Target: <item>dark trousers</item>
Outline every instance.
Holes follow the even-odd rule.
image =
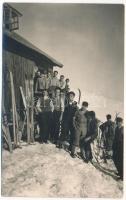
[[[52,129],[51,133],[52,131],[51,135],[51,139],[55,142],[57,142],[59,138],[60,123],[60,121],[61,111],[58,111],[54,110],[53,115],[53,120]]]
[[[71,147],[73,143],[74,137],[74,130],[73,123],[69,121],[63,121],[62,126],[62,131],[60,140],[63,141],[68,141],[69,139],[70,147]]]
[[[39,121],[40,131],[40,135],[41,141],[46,142],[48,139],[49,141],[49,138],[51,130],[52,116],[52,112],[50,111],[45,111],[47,112],[43,112],[39,114]]]
[[[121,178],[123,179],[123,154],[121,155],[117,153],[119,152],[114,152],[113,156],[113,160],[117,170]]]
[[[92,159],[93,158],[92,155],[91,145],[90,141],[86,142],[83,141],[85,140],[81,140],[80,143],[80,147],[81,153],[83,158],[88,161]]]

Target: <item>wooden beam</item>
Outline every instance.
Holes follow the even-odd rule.
[[[15,109],[14,100],[14,96],[13,83],[13,78],[12,73],[10,70],[10,75],[11,89],[11,93],[12,107],[12,116],[13,124],[13,128],[14,142],[15,146],[17,143],[16,134],[15,121]]]
[[[30,81],[30,85],[31,97],[31,141],[34,142],[34,101],[33,88],[33,80],[31,77]]]
[[[13,119],[13,124],[14,138],[14,142],[16,146],[18,146],[20,141],[19,140],[19,131],[18,118],[16,106],[15,95],[14,87],[13,76],[12,72],[10,71],[11,86],[12,96],[12,105]]]
[[[28,85],[28,80],[26,77],[25,81],[26,95],[27,109],[26,109],[27,123],[27,143],[30,144],[30,128],[29,115],[29,96],[28,92],[29,94],[28,90],[29,86]]]

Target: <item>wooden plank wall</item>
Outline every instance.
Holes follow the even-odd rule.
[[[11,105],[10,90],[10,80],[9,76],[8,69],[12,71],[13,75],[15,91],[16,104],[17,108],[20,108],[20,91],[19,87],[22,86],[24,93],[25,91],[25,76],[27,76],[28,80],[29,80],[34,77],[34,69],[35,63],[32,61],[18,55],[8,51],[4,50],[3,51],[3,72],[4,76],[3,76],[5,81],[4,82],[4,90],[6,102],[8,108],[9,110],[9,107],[8,106]]]
[[[5,99],[6,99],[5,106],[8,112],[9,110],[10,112],[11,102],[11,98],[10,79],[8,71],[8,69],[12,71],[13,75],[14,85],[15,89],[15,93],[16,103],[17,109],[20,109],[21,101],[20,103],[21,99],[20,88],[19,88],[21,85],[25,95],[26,92],[25,89],[25,75],[30,82],[31,77],[32,78],[34,78],[34,67],[37,66],[42,72],[45,68],[46,69],[53,72],[53,66],[51,66],[51,64],[47,62],[44,61],[46,60],[41,60],[41,62],[38,58],[38,63],[36,63],[33,61],[24,57],[19,55],[20,52],[17,54],[7,50],[3,49],[3,79],[4,79],[3,83]]]

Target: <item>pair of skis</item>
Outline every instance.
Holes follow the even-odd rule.
[[[3,103],[3,111],[2,122],[2,126],[3,136],[8,146],[10,153],[14,152],[13,151],[11,138],[10,133],[9,127],[8,123],[7,116],[4,105]]]
[[[34,103],[33,88],[33,79],[28,80],[26,77],[25,81],[25,85],[26,97],[26,117],[27,133],[27,142],[28,144],[33,143],[34,143]]]
[[[16,107],[15,92],[14,88],[13,75],[11,71],[8,73],[10,73],[10,77],[11,89],[11,96],[12,110],[13,127],[14,142],[14,146],[16,147],[20,146],[19,130],[18,116]]]

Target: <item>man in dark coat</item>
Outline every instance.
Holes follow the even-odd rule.
[[[41,143],[48,143],[49,138],[51,131],[52,117],[52,113],[54,109],[54,106],[52,101],[48,95],[47,90],[44,90],[43,93],[38,100],[36,107],[39,113],[39,119],[40,133]]]
[[[87,163],[92,160],[93,156],[92,155],[91,144],[97,136],[98,134],[98,121],[95,116],[95,112],[93,111],[89,111],[88,114],[88,119],[87,132],[86,136],[84,140],[81,145],[84,146],[85,153],[85,157],[84,155],[82,155],[84,160],[86,161],[84,162],[88,162]]]
[[[109,114],[106,116],[107,120],[107,121],[101,125],[100,125],[99,129],[100,128],[102,132],[102,137],[104,148],[103,146],[105,153],[105,158],[109,158],[108,159],[112,157],[112,146],[114,138],[115,130],[115,124],[111,119],[111,115]]]
[[[54,111],[53,112],[53,121],[52,134],[52,138],[51,138],[54,143],[55,144],[57,145],[59,140],[60,132],[60,128],[63,115],[64,109],[64,99],[61,94],[61,89],[58,87],[56,87],[55,92],[55,96],[53,98]]]
[[[123,139],[124,129],[122,123],[123,123],[123,119],[119,117],[118,116],[116,120],[117,126],[115,130],[115,135],[113,145],[113,160],[118,172],[118,174],[123,181]]]
[[[74,102],[75,94],[72,90],[70,93],[69,91],[68,98],[68,102],[66,106],[65,107],[63,115],[62,126],[62,131],[60,139],[61,143],[64,141],[68,141],[69,140],[70,145],[70,149],[71,149],[73,141],[74,133],[73,118],[75,114],[75,113],[78,109],[77,103],[75,100]]]
[[[76,147],[80,146],[80,142],[81,144],[84,139],[87,133],[87,115],[88,111],[87,110],[88,106],[88,102],[83,102],[82,105],[81,109],[77,110],[73,118],[73,123],[75,131],[74,132],[74,137],[71,151],[71,155],[74,159],[76,156]],[[80,147],[81,152],[82,152],[82,148]]]
[[[71,81],[67,78],[65,81],[65,104],[66,106],[68,102],[68,98],[70,90],[69,81]]]

